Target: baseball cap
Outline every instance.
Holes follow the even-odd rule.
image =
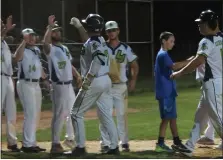
[[[61,27],[57,24],[56,23],[52,29],[52,31],[58,30],[62,30],[62,27]]]
[[[207,22],[213,20],[217,20],[218,18],[219,17],[215,14],[216,13],[211,10],[204,10],[206,11],[202,11],[199,17],[199,18],[196,19],[195,22],[200,23]]]
[[[113,21],[109,21],[107,22],[106,22],[105,26],[105,30],[114,29],[115,29],[119,28],[117,22]]]
[[[38,35],[32,30],[34,29],[28,28],[24,29],[23,28],[22,33],[23,35],[30,34]]]

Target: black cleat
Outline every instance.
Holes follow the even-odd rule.
[[[6,147],[12,152],[21,152],[21,150],[16,146],[18,145],[14,145]]]
[[[41,148],[38,146],[33,147],[35,148],[41,152],[45,152],[46,150],[47,149]]]
[[[103,153],[107,153],[109,149],[109,146],[101,146],[101,150],[99,150]]]
[[[26,147],[22,146],[21,150],[26,153],[39,153],[40,151],[38,148],[34,147]]]
[[[119,147],[114,148],[116,149],[110,149],[104,154],[115,155],[120,155]]]
[[[183,145],[173,145],[171,146],[174,151],[177,152],[178,152],[189,157],[192,157],[192,153],[193,154],[191,150],[189,150],[186,146],[182,144]]]
[[[125,152],[130,152],[129,145],[127,142],[126,144],[122,144],[122,151]]]
[[[84,148],[75,147],[77,148],[73,148],[75,149],[71,151],[73,152],[66,152],[63,154],[67,155],[74,156],[78,157],[86,155],[86,151],[84,146]]]

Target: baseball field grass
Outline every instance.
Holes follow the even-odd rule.
[[[133,112],[128,112],[128,121],[130,144],[131,149],[132,147],[132,152],[128,153],[123,153],[119,156],[113,156],[103,155],[99,154],[99,141],[98,143],[99,136],[98,119],[86,119],[85,121],[86,127],[87,149],[90,153],[88,155],[82,158],[139,158],[185,158],[178,154],[157,153],[154,151],[160,120],[159,112],[158,108],[158,104],[154,97],[154,93],[150,82],[145,80],[141,80],[138,84],[137,89],[135,93],[129,95],[129,108],[135,111]],[[193,126],[193,121],[194,115],[200,96],[199,84],[194,81],[192,75],[183,79],[179,80],[178,85],[178,91],[179,95],[177,99],[178,122],[179,134],[182,139],[188,139],[190,131]],[[71,158],[76,158],[72,157],[61,156],[51,157],[50,152],[34,154],[16,153],[5,152],[0,155],[4,158]],[[39,129],[37,132],[37,138],[38,142],[49,150],[50,149],[51,131],[49,127],[44,129]],[[222,153],[214,150],[211,148],[198,148],[199,153],[195,154],[194,158],[206,158],[217,157],[222,155]],[[171,145],[172,143],[171,139],[172,139],[170,131],[168,127],[166,138],[168,140],[168,144]],[[45,111],[51,109],[51,105],[49,101],[45,101],[43,107]],[[6,136],[2,134],[2,143],[4,144],[6,141]],[[18,137],[19,141],[22,140],[22,134],[19,132]],[[61,135],[61,140],[64,140],[64,129]],[[96,152],[93,148],[97,148]]]

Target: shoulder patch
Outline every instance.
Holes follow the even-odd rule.
[[[95,42],[93,42],[92,45],[93,49],[96,50],[97,50],[98,46],[99,45]]]
[[[203,42],[201,46],[202,51],[203,50],[207,50],[208,48],[207,42]]]

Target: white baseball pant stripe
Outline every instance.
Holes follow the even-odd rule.
[[[190,134],[190,138],[186,143],[186,147],[192,151],[194,150],[196,142],[197,142],[200,137],[201,132],[205,129],[209,117],[210,121],[215,129],[216,133],[220,136],[221,140],[223,138],[223,134],[222,111],[222,78],[218,78],[220,79],[212,79],[208,81],[203,83],[202,88],[202,95],[195,115],[194,126]]]
[[[51,127],[52,127],[52,143],[55,144],[59,144],[60,142],[60,137],[63,125],[72,110],[70,108],[72,104],[71,97],[74,99],[75,99],[75,95],[74,93],[72,84],[62,84],[64,85],[54,83],[52,84],[53,90],[52,94],[53,108],[53,115]],[[73,137],[72,124],[67,123],[68,125],[67,128],[68,128],[66,137]],[[68,127],[70,125],[72,126]]]
[[[24,113],[23,133],[23,142],[22,142],[24,147],[29,147],[36,146],[36,133],[38,124],[40,119],[40,115],[42,102],[42,94],[41,89],[39,85],[39,82],[33,82],[22,80],[18,80],[17,83],[17,89],[20,100],[23,107]]]
[[[7,140],[8,146],[16,145],[17,144],[16,129],[16,109],[15,98],[14,87],[13,82],[11,77],[3,76],[2,74],[1,79],[1,110],[3,110],[5,111],[6,119],[6,130]]]
[[[111,141],[111,149],[115,149],[118,145],[118,140],[117,131],[112,115],[110,111],[112,107],[112,98],[110,93],[111,85],[111,81],[107,74],[106,75],[94,79],[89,89],[90,90],[85,91],[81,89],[80,90],[75,101],[74,106],[72,110],[71,117],[74,128],[76,145],[77,147],[81,148],[85,147],[85,142],[86,138],[85,136],[84,117],[84,113],[92,107],[97,101],[98,105],[97,107],[98,117],[100,121],[100,122],[106,129],[109,134],[109,138]]]
[[[129,140],[128,137],[127,117],[127,100],[128,96],[127,93],[128,93],[127,89],[127,85],[124,83],[120,84],[113,84],[112,87],[111,91],[113,103],[112,105],[114,106],[116,114],[117,122],[117,126],[120,142],[120,144],[127,144]],[[100,123],[99,127],[101,134],[101,146],[110,146],[110,142],[108,134],[105,128],[104,129]],[[112,115],[113,109],[111,107],[110,112]]]

